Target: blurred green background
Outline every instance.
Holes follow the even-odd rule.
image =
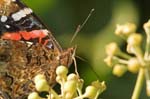
[[[100,99],[130,99],[134,86],[136,79],[136,75],[130,73],[126,73],[123,77],[119,78],[111,74],[111,69],[107,67],[103,60],[106,56],[105,53],[104,48],[106,44],[112,41],[117,41],[120,46],[123,42],[119,37],[115,36],[114,32],[116,24],[120,24],[128,22],[134,22],[138,27],[138,32],[143,32],[142,25],[145,22],[150,18],[150,5],[149,7],[150,1],[148,0],[23,0],[27,5],[31,7],[34,11],[43,21],[48,27],[62,47],[66,48],[77,45],[77,50],[76,55],[83,59],[77,58],[77,64],[80,75],[86,81],[85,85],[87,85],[94,80],[98,79],[101,81],[105,80],[107,85],[107,89],[100,97]],[[84,20],[85,20],[89,13],[92,8],[96,9],[95,10],[90,18],[83,28],[78,34],[72,43],[70,43],[72,36],[73,36],[78,25],[82,24]],[[145,88],[144,86],[140,99],[149,99],[145,93]]]

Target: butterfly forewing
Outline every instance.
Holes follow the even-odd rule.
[[[52,45],[57,47],[59,51],[63,51],[62,50],[60,46],[57,42],[53,36],[47,28],[41,21],[33,12],[32,10],[19,0],[1,0],[0,5],[0,33],[2,34],[2,38],[6,39],[17,40],[21,40],[35,43],[38,42],[42,42],[38,39],[42,39],[43,41],[42,43],[46,45],[48,47],[52,46],[50,43],[52,42],[52,40],[54,44]],[[50,39],[50,42],[49,41]]]

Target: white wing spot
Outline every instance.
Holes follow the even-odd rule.
[[[1,16],[1,22],[6,22],[7,20],[7,16]]]
[[[31,14],[33,12],[32,9],[28,8],[24,8],[23,10],[26,15]]]
[[[9,25],[5,25],[6,28],[10,28],[10,26]]]
[[[32,13],[32,10],[29,8],[25,8],[21,10],[13,14],[12,14],[11,18],[12,17],[14,21],[18,21],[22,18],[23,18]]]
[[[20,11],[13,14],[12,14],[11,18],[12,17],[14,21],[19,21],[22,17],[26,16],[21,9]]]

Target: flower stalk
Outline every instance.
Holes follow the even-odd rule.
[[[144,70],[146,69],[141,68],[139,71],[139,72],[135,86],[132,96],[132,98],[130,99],[139,99],[140,94],[143,86],[144,78],[145,71]]]

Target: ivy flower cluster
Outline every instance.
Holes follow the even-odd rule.
[[[143,25],[146,35],[146,39],[142,39],[144,38],[141,34],[136,32],[136,25],[132,23],[128,23],[121,25],[117,25],[117,27],[115,31],[115,34],[121,37],[127,42],[126,51],[122,51],[119,47],[116,42],[111,42],[110,44],[106,45],[106,52],[107,56],[104,60],[108,66],[112,68],[113,70],[112,69],[113,74],[119,77],[120,77],[126,73],[128,71],[132,73],[138,73],[137,79],[133,93],[131,99],[139,99],[140,93],[141,92],[144,80],[145,78],[146,80],[146,87],[147,95],[150,96],[150,20]],[[145,46],[145,49],[143,50],[142,51],[142,46]],[[142,43],[145,42],[147,43]],[[144,41],[145,40],[147,41]]]
[[[58,93],[50,86],[49,85],[44,75],[42,74],[38,74],[34,79],[35,87],[37,91],[38,92],[31,92],[28,97],[28,99],[85,99],[83,98],[90,99],[98,99],[98,97],[106,88],[105,82],[94,81],[91,85],[87,86],[84,93],[82,93],[83,85],[84,82],[82,78],[81,80],[78,75],[74,73],[68,74],[68,68],[67,68],[64,66],[58,66],[56,70],[57,77],[56,78],[56,82],[61,86],[60,88],[61,92],[60,94]],[[47,92],[46,98],[42,98],[38,93],[39,92]]]

